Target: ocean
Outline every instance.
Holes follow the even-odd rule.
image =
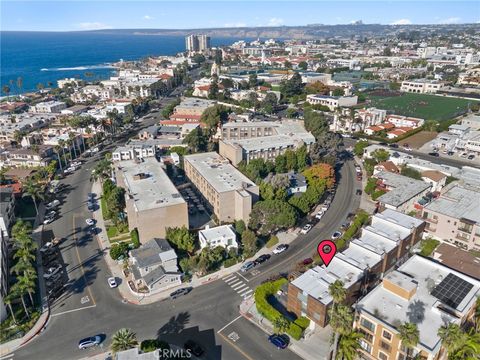
[[[109,64],[121,60],[136,60],[151,55],[172,55],[185,50],[185,38],[178,36],[133,35],[117,34],[104,34],[92,32],[0,32],[1,41],[1,90],[3,96],[3,86],[8,85],[12,88],[10,94],[13,94],[36,90],[37,84],[41,83],[46,87],[50,81],[56,86],[56,80],[63,78],[77,77],[89,80],[96,79],[104,79],[114,74],[114,70]],[[233,38],[212,38],[212,46],[228,45],[237,40]],[[23,79],[23,85],[21,89],[17,88],[16,81],[19,76]],[[14,86],[10,85],[10,80],[14,80]],[[85,77],[85,73],[91,73],[89,77]]]

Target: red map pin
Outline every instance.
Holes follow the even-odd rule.
[[[318,245],[317,250],[319,254],[325,265],[326,266],[328,266],[330,262],[331,262],[335,255],[337,250],[336,246],[334,242],[330,240],[322,240]]]

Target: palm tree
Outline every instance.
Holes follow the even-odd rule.
[[[13,256],[14,259],[28,263],[32,263],[35,259],[35,254],[32,253],[32,246],[27,246],[29,247],[22,247],[16,250],[16,251]]]
[[[26,238],[30,238],[30,235],[32,231],[31,224],[23,221],[22,219],[18,219],[15,223],[12,228],[12,236],[14,239],[14,241],[18,239],[24,240]]]
[[[28,292],[30,299],[32,307],[34,306],[33,294],[35,293],[36,287],[36,280],[37,276],[34,270],[33,271],[29,271],[25,272],[23,276],[21,276],[18,280],[21,285],[22,283],[22,287]]]
[[[4,85],[2,88],[2,90],[7,96],[8,99],[11,89],[8,85]]]
[[[3,299],[5,303],[8,307],[12,317],[13,321],[15,324],[17,323],[14,312],[13,313],[12,303],[13,301],[16,297],[16,295],[10,291],[8,295],[3,298],[5,299]]]
[[[105,178],[107,178],[111,176],[112,166],[112,162],[106,158],[105,158],[97,162],[97,163],[92,171],[92,180],[97,181],[95,180],[99,180],[101,181]]]
[[[276,333],[279,334],[286,332],[289,328],[290,327],[290,323],[286,318],[282,316],[278,316],[278,317],[274,319],[273,323],[274,327]]]
[[[346,290],[342,281],[337,280],[329,285],[329,293],[332,297],[333,301],[331,309],[331,312],[335,314],[337,305],[345,300],[346,296]],[[333,346],[333,359],[335,359],[338,345],[339,337],[340,333],[336,331]]]
[[[359,339],[362,338],[362,334],[358,332],[352,331],[348,333],[341,336],[338,346],[338,351],[337,355],[336,360],[352,360],[357,358],[357,352],[360,347]]]
[[[72,132],[70,132],[69,135],[70,144],[72,145],[74,152],[75,158],[77,158],[76,143],[76,137],[74,133]]]
[[[129,329],[125,328],[122,328],[115,333],[112,337],[112,341],[111,348],[114,353],[130,349],[136,346],[138,342],[136,338],[136,334]]]
[[[18,282],[11,287],[11,289],[13,294],[14,294],[21,299],[25,312],[28,318],[30,318],[30,314],[27,307],[24,299],[24,295],[27,293],[26,288],[22,283]]]
[[[406,323],[400,325],[398,329],[400,338],[403,346],[406,348],[407,358],[409,358],[412,350],[419,342],[419,331],[417,325],[413,323],[406,322]]]
[[[342,304],[337,304],[335,308],[332,307],[329,312],[330,320],[330,325],[334,331],[335,335],[333,347],[333,354],[332,358],[337,360],[337,354],[339,339],[340,335],[345,335],[351,332],[353,320],[353,316],[351,308],[349,306]]]
[[[38,182],[34,182],[31,178],[28,178],[23,184],[22,189],[23,187],[24,194],[31,197],[34,203],[34,204],[37,216],[38,215],[38,211],[37,200],[43,200],[45,197],[44,188]]]
[[[448,354],[452,354],[454,350],[458,348],[463,340],[463,332],[458,324],[448,323],[450,324],[440,327],[437,333],[442,341],[442,345],[446,350]]]
[[[63,171],[62,163],[62,159],[60,154],[60,150],[62,150],[62,147],[59,145],[55,145],[54,148],[54,150],[57,155],[57,156],[59,163],[60,171]]]
[[[463,333],[463,337],[460,345],[449,358],[453,360],[478,360],[480,352],[480,333],[477,332],[472,328],[470,333]]]
[[[61,148],[65,164],[67,163],[67,161],[65,157],[65,145],[66,145],[64,140],[60,140],[59,139],[58,144]]]
[[[16,83],[18,91],[21,91],[23,87],[23,79],[22,77],[18,77],[16,81]]]
[[[478,297],[476,301],[476,306],[474,316],[474,327],[476,332],[480,332],[480,297]]]

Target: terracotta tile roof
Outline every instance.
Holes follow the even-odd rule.
[[[446,177],[446,175],[438,171],[434,170],[426,170],[421,173],[422,177],[426,177],[436,182],[437,182],[441,180]]]

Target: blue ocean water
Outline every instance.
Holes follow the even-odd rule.
[[[185,50],[185,42],[184,37],[176,36],[133,35],[117,34],[104,34],[92,32],[0,32],[1,42],[1,88],[12,80],[15,82],[10,93],[24,92],[36,89],[37,84],[41,83],[47,86],[48,82],[52,82],[56,87],[56,80],[67,77],[76,77],[85,78],[86,71],[94,74],[93,78],[103,79],[113,74],[113,69],[107,65],[120,60],[134,60],[151,55],[172,55]],[[213,38],[211,42],[213,46],[230,44],[238,39],[228,38]],[[21,90],[16,89],[16,80],[19,76],[23,78],[23,86]]]

